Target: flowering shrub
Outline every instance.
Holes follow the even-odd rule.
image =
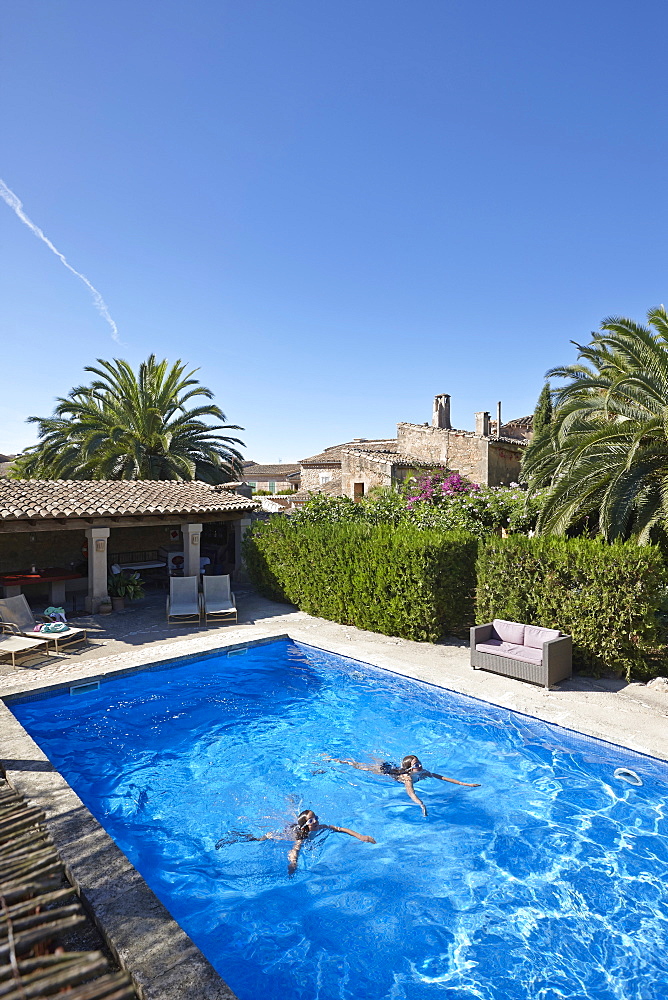
[[[511,533],[527,534],[535,528],[542,501],[542,494],[537,492],[531,496],[518,486],[490,488],[471,483],[456,474],[442,474],[409,481],[400,491],[384,489],[374,490],[358,502],[346,497],[330,497],[314,495],[292,519],[297,522],[315,522],[332,524],[352,521],[373,524],[411,524],[423,529],[452,530],[466,530],[481,539],[505,529]]]
[[[479,491],[480,486],[465,479],[458,473],[443,472],[434,474],[425,474],[415,481],[412,477],[404,488],[407,496],[407,504],[409,508],[417,502],[428,502],[436,505],[452,497]]]

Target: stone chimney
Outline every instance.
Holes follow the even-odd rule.
[[[450,412],[450,395],[446,394],[438,394],[434,398],[432,421],[432,426],[443,429],[451,429]]]
[[[487,437],[490,435],[490,415],[488,411],[475,412],[475,435]]]

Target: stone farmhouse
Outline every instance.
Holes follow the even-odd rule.
[[[417,424],[398,422],[396,438],[380,440],[358,439],[326,449],[320,454],[301,460],[301,489],[290,499],[295,506],[306,501],[310,491],[359,499],[375,486],[392,487],[411,475],[430,470],[453,470],[473,481],[485,486],[505,486],[519,479],[522,453],[531,435],[532,417],[523,417],[504,423],[500,421],[500,403],[497,409],[497,419],[493,421],[488,411],[475,413],[475,431],[452,428],[450,417],[450,394],[439,394],[434,399],[431,423]]]
[[[266,490],[270,493],[284,493],[297,491],[300,486],[300,466],[296,464],[289,464],[285,463],[265,465],[253,462],[243,462],[243,480],[254,490]]]

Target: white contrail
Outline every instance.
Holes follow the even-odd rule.
[[[121,343],[117,326],[110,314],[107,306],[101,295],[88,279],[69,264],[65,257],[51,242],[45,235],[42,230],[29,219],[24,212],[22,203],[10,188],[0,178],[0,196],[15,213],[18,217],[60,260],[64,266],[87,286],[93,298],[94,304],[100,314],[109,325],[111,329],[111,336],[116,342]]]

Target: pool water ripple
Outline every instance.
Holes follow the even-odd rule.
[[[441,996],[450,1000],[666,1000],[668,996],[668,765],[481,702],[424,685],[307,646],[283,641],[250,649],[243,657],[211,656],[168,669],[134,674],[102,683],[98,691],[16,703],[12,709],[169,909],[242,1000],[435,1000]],[[482,786],[474,789],[428,780],[415,786],[430,811],[426,820],[395,780],[327,761],[324,755],[394,761],[417,752],[427,769]],[[295,876],[287,875],[288,841],[229,842],[231,830],[261,835],[283,829],[303,807],[313,807],[323,821],[373,835],[376,846],[324,831],[304,844]],[[644,783],[639,787],[614,776],[616,768],[631,768]]]

